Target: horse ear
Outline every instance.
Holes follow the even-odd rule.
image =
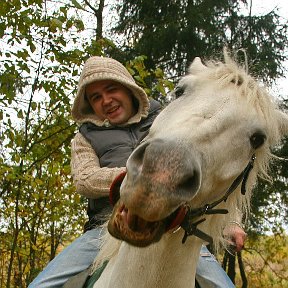
[[[193,75],[193,74],[197,74],[202,71],[203,71],[208,68],[204,65],[199,57],[195,57],[195,58],[191,64],[190,65],[189,69],[189,73]]]
[[[284,135],[288,135],[288,114],[281,111],[278,111],[277,116],[280,129],[280,133],[284,136]]]

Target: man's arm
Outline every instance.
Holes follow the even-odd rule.
[[[109,195],[110,186],[115,177],[127,169],[125,167],[115,168],[100,167],[99,160],[92,147],[83,136],[79,133],[77,133],[74,138],[72,142],[71,151],[71,170],[74,183],[76,187],[76,191],[80,194],[86,197],[91,198],[97,198]]]

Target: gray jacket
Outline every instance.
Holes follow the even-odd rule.
[[[128,158],[138,143],[147,133],[154,120],[161,110],[161,104],[155,100],[150,100],[150,107],[147,118],[143,119],[138,123],[131,124],[131,125],[122,127],[114,126],[104,127],[106,126],[97,126],[94,124],[88,122],[81,125],[80,132],[91,145],[99,159],[100,167],[107,167],[111,168],[118,167],[125,167]],[[87,211],[89,218],[89,222],[85,224],[85,230],[88,230],[104,222],[107,215],[111,210],[109,203],[109,197],[105,196],[97,199],[88,198],[88,207]]]

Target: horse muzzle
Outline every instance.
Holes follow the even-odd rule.
[[[113,213],[108,225],[109,232],[117,238],[124,240],[133,245],[140,246],[146,246],[154,242],[157,242],[166,231],[180,224],[185,215],[185,205],[192,200],[200,187],[201,177],[201,170],[196,157],[194,158],[193,149],[189,148],[182,143],[167,139],[163,140],[159,139],[144,142],[133,152],[127,162],[127,175],[122,174],[118,180],[113,183],[111,190],[120,189],[120,198],[114,208]],[[117,198],[113,192],[110,196],[111,200],[115,203]]]
[[[110,203],[114,208],[108,224],[108,229],[111,235],[112,235],[118,239],[125,241],[132,245],[140,247],[144,247],[160,240],[164,232],[173,231],[179,227],[183,221],[189,208],[185,206],[181,206],[168,217],[160,221],[150,222],[140,218],[139,216],[130,213],[129,210],[120,199],[120,187],[127,172],[123,172],[115,178],[110,188]]]

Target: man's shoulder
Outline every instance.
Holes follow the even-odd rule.
[[[161,111],[162,107],[159,101],[158,101],[154,99],[150,99],[150,105],[149,114],[152,114],[156,112],[159,113]]]

